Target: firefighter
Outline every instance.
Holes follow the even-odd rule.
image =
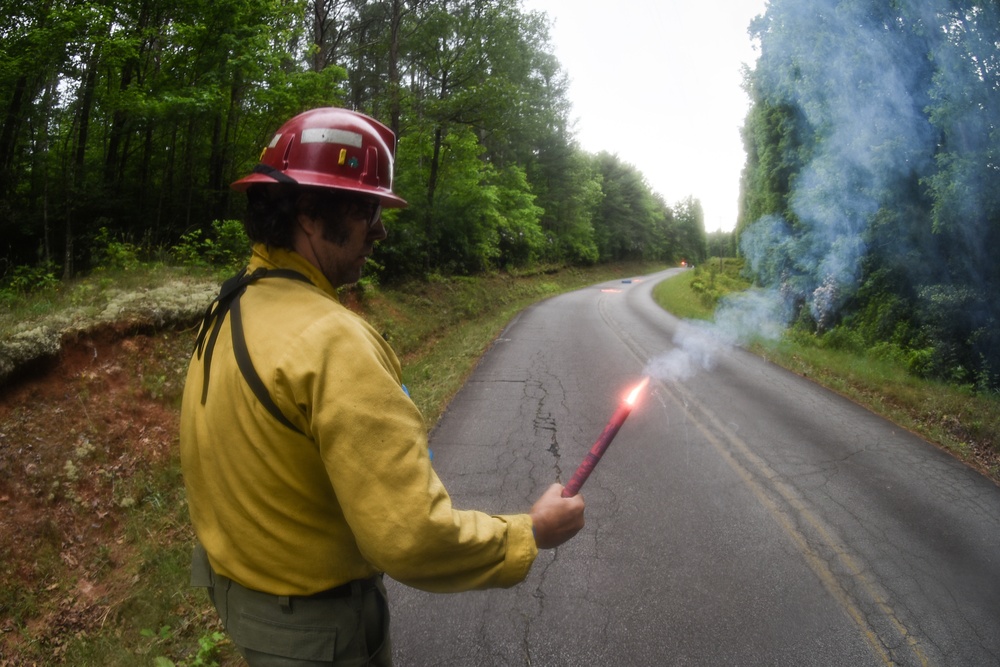
[[[391,665],[389,618],[383,574],[425,591],[448,592],[512,586],[525,578],[540,549],[557,547],[582,529],[584,505],[580,498],[561,498],[562,486],[552,484],[526,514],[494,516],[455,508],[431,465],[423,419],[402,385],[400,363],[390,346],[370,325],[339,302],[336,288],[358,281],[376,242],[386,237],[381,209],[407,206],[392,190],[395,135],[377,120],[344,109],[321,108],[296,115],[277,131],[252,172],[231,186],[247,195],[246,231],[254,246],[248,268],[227,282],[206,313],[189,366],[181,412],[181,458],[191,518],[198,542],[193,555],[192,584],[206,587],[228,633],[250,665]]]

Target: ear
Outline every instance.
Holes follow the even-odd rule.
[[[322,234],[322,222],[318,219],[300,211],[297,215],[297,222],[300,232],[311,239]]]
[[[322,221],[309,213],[314,212],[318,209],[315,193],[304,191],[299,193],[295,203],[297,229],[295,234],[301,234],[310,239],[314,238],[318,234],[322,233]]]

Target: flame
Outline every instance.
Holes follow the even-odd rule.
[[[625,401],[629,406],[634,406],[635,403],[639,395],[648,384],[650,380],[650,376],[646,376],[638,385],[634,387],[628,395]]]

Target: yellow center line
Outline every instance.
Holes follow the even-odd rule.
[[[906,628],[870,578],[866,575],[844,545],[827,530],[821,521],[765,461],[752,452],[748,444],[729,429],[708,409],[687,391],[679,386],[670,387],[663,383],[658,383],[691,417],[696,427],[727,463],[743,480],[749,489],[790,537],[820,581],[854,621],[873,650],[885,665],[890,666],[896,664],[862,611],[838,580],[831,568],[796,526],[795,517],[807,522],[894,627],[923,667],[929,667],[929,663],[917,640]],[[776,503],[750,470],[735,458],[731,450],[735,450],[755,469],[758,476],[766,480],[771,490],[782,498],[795,513],[794,517]],[[726,442],[719,438],[700,420],[696,419],[688,406],[693,406],[717,432],[722,433]]]
[[[870,578],[866,576],[841,541],[835,538],[819,519],[769,465],[752,451],[748,444],[728,428],[715,415],[680,384],[669,386],[657,379],[657,385],[664,389],[690,417],[697,428],[720,454],[790,537],[822,584],[855,622],[872,649],[886,666],[897,664],[859,606],[840,582],[831,568],[796,525],[796,518],[803,520],[815,530],[820,539],[834,554],[850,575],[860,586],[883,615],[887,618],[923,667],[931,666],[917,639],[904,625]],[[624,344],[632,357],[644,367],[648,361],[648,354],[614,318],[608,310],[607,298],[602,295],[597,304],[601,318]],[[772,491],[780,496],[795,514],[784,509],[769,495],[766,487],[757,481],[757,477],[767,480]],[[696,419],[688,406],[694,406],[715,429],[725,437],[725,442],[712,433],[704,423]],[[756,471],[758,477],[732,454],[735,449]]]

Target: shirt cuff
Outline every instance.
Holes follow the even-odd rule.
[[[509,587],[521,582],[526,578],[531,566],[538,554],[538,550],[533,533],[533,528],[530,516],[526,514],[519,515],[508,515],[496,517],[506,522],[507,530],[506,551],[504,565],[498,583],[499,587]]]

